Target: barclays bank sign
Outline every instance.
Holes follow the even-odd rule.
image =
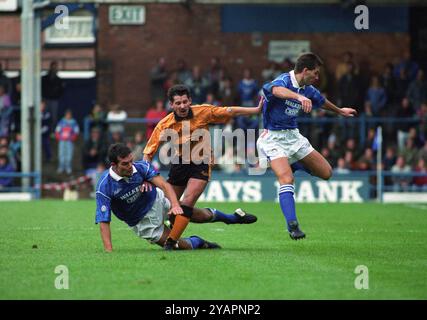
[[[341,175],[336,175],[328,181],[325,181],[305,175],[295,178],[295,200],[300,203],[306,202],[310,203],[360,203],[369,200],[369,178],[363,176]],[[213,172],[212,179],[209,183],[205,191],[198,201],[215,202],[249,202],[272,201],[278,201],[278,193],[279,185],[274,176],[246,176],[242,175],[236,176],[231,176]]]

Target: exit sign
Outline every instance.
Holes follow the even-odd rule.
[[[117,5],[113,5],[109,7],[109,23],[114,25],[141,25],[145,23],[145,6],[132,6],[122,5],[124,6]]]

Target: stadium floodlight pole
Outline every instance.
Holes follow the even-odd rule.
[[[22,167],[22,173],[31,173],[31,137],[30,126],[31,128],[30,110],[33,106],[34,96],[34,82],[33,78],[34,70],[34,48],[33,37],[34,21],[33,0],[22,1],[21,28],[21,65],[22,79],[21,120],[22,148],[21,147]],[[23,178],[22,183],[22,187],[26,190],[29,186],[29,178]]]
[[[381,203],[383,202],[383,184],[382,163],[382,128],[380,125],[377,129],[376,138],[377,136],[377,201]]]

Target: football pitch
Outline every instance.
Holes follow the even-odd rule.
[[[183,236],[196,234],[208,240],[218,242],[223,248],[219,250],[176,251],[168,252],[137,238],[127,226],[114,217],[111,225],[114,253],[103,253],[98,226],[94,224],[95,201],[87,200],[72,202],[43,200],[31,202],[0,202],[0,299],[199,299],[203,300],[228,299],[427,299],[427,205],[381,205],[372,203],[358,204],[296,204],[302,230],[307,234],[307,239],[293,242],[285,231],[285,222],[278,204],[272,202],[252,203],[202,203],[197,206],[211,206],[230,212],[240,206],[257,215],[259,221],[252,225],[190,224]],[[59,264],[68,268],[69,289],[56,289],[55,284],[56,277],[65,275],[54,271]],[[362,281],[366,289],[356,285]]]

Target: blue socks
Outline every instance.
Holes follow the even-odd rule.
[[[188,238],[184,238],[184,240],[186,240],[190,242],[192,246],[193,250],[201,248],[205,242],[203,239],[197,236],[191,236]]]
[[[212,219],[208,222],[223,222],[227,224],[233,224],[238,222],[239,221],[239,217],[234,214],[227,214],[220,211],[216,209],[211,208],[207,208],[212,212],[213,216]]]
[[[280,204],[283,214],[286,219],[289,229],[289,222],[294,220],[295,221],[297,220],[296,215],[294,195],[294,186],[290,184],[284,184],[286,185],[281,185],[279,191],[279,198]]]

